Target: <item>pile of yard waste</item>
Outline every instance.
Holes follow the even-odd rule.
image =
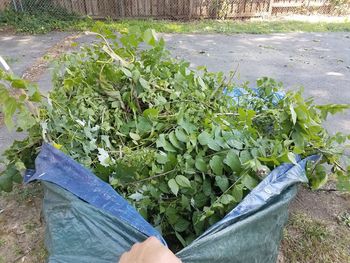
[[[7,168],[0,177],[0,190],[10,191],[14,182],[20,182],[23,171],[27,169],[35,169],[34,161],[43,142],[48,142],[92,171],[111,186],[134,206],[143,217],[160,231],[163,236],[178,249],[187,245],[236,206],[273,169],[283,163],[296,163],[301,158],[316,154],[321,158],[316,162],[309,162],[306,169],[310,187],[315,189],[324,185],[329,178],[337,179],[339,189],[346,190],[350,189],[349,168],[342,167],[341,157],[348,137],[340,133],[331,136],[322,126],[327,116],[346,109],[349,105],[316,105],[312,99],[304,100],[301,92],[283,91],[282,84],[268,78],[259,79],[254,90],[245,85],[238,88],[234,82],[234,72],[226,76],[221,72],[213,73],[202,67],[193,70],[188,62],[172,59],[162,39],[158,40],[153,30],[142,32],[134,31],[119,35],[106,31],[95,34],[102,40],[95,44],[83,47],[78,51],[64,55],[59,62],[54,77],[54,87],[47,97],[41,94],[35,85],[0,70],[0,101],[6,125],[11,129],[29,134],[25,140],[15,142],[6,152],[4,162]],[[13,93],[10,89],[22,91]]]

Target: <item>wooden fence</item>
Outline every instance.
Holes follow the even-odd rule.
[[[8,5],[10,2],[10,0],[0,0],[0,10],[4,10]]]
[[[330,5],[328,0],[15,0],[24,2],[29,1],[41,2],[45,3],[50,2],[56,6],[62,7],[72,12],[82,15],[88,15],[94,18],[110,18],[114,19],[125,18],[156,18],[179,19],[216,18],[236,18],[267,17],[274,14],[297,13],[309,10],[315,11],[321,13],[330,13]],[[9,2],[14,2],[7,0],[0,0],[0,8]]]

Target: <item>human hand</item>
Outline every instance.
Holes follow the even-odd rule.
[[[124,253],[120,258],[119,263],[181,263],[181,260],[179,259],[155,237],[149,237],[147,240],[141,243],[137,243],[133,245],[130,251]]]

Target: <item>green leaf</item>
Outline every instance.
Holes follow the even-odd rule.
[[[159,113],[158,109],[152,108],[148,108],[150,109],[146,109],[143,113],[143,116],[152,120],[157,119],[159,114]]]
[[[154,29],[148,29],[144,32],[143,37],[144,42],[152,46],[155,46],[157,41],[156,34],[156,33]]]
[[[136,172],[136,167],[132,166],[130,166],[120,163],[118,163],[114,169],[115,174],[118,175],[118,178],[116,179],[120,180],[121,184],[126,184],[134,181],[134,179]],[[111,173],[109,169],[106,169],[106,174],[107,178]],[[106,168],[101,165],[100,169]]]
[[[190,202],[188,198],[184,195],[182,195],[181,198],[181,204],[182,208],[186,209],[184,208],[186,208],[190,209]]]
[[[187,136],[183,129],[179,128],[176,128],[175,133],[177,139],[182,142],[187,143],[189,140],[188,134]]]
[[[200,221],[201,213],[197,211],[194,211],[193,214],[192,219],[192,223],[196,234],[199,235],[205,230],[205,223],[204,221]]]
[[[204,173],[207,172],[208,168],[207,169],[207,164],[202,157],[197,157],[195,161],[195,167],[200,171]]]
[[[295,165],[297,165],[296,157],[294,153],[290,152],[287,154],[287,156],[289,161]]]
[[[304,136],[301,132],[297,131],[294,131],[292,134],[292,138],[297,148],[302,149],[303,151],[304,147]]]
[[[26,168],[25,164],[21,161],[17,161],[14,165],[14,166],[17,171],[22,171],[23,173],[26,169]]]
[[[238,174],[242,169],[242,166],[239,157],[234,150],[230,150],[227,155],[223,162],[230,167],[232,171]]]
[[[296,108],[295,107],[295,111],[299,120],[306,121],[308,118],[308,112],[304,105],[300,106]]]
[[[175,179],[171,179],[168,181],[168,185],[173,194],[177,196],[179,190],[179,186],[176,182]]]
[[[201,208],[205,206],[207,203],[209,199],[208,196],[207,196],[203,193],[199,193],[195,195],[194,198],[193,197],[195,203],[194,204],[197,208]]]
[[[177,232],[175,230],[175,234],[177,238],[180,242],[183,247],[186,247],[187,245],[186,241],[185,241],[181,235]]]
[[[342,112],[345,110],[350,109],[350,104],[327,104],[325,105],[317,105],[317,107],[321,112],[321,116],[324,120],[327,118],[328,114],[332,114],[332,115],[337,113]]]
[[[207,88],[207,87],[203,80],[199,75],[197,78],[198,83],[200,86],[202,90],[206,90]]]
[[[244,186],[250,190],[254,189],[257,186],[258,182],[258,181],[249,175],[244,175],[241,181],[241,182]]]
[[[149,84],[144,78],[140,77],[139,80],[140,85],[145,89],[149,89],[150,85]]]
[[[243,143],[237,140],[231,139],[226,142],[232,147],[238,150],[242,150],[243,148]]]
[[[177,148],[181,150],[183,149],[183,148],[182,144],[178,141],[174,132],[172,131],[169,135],[169,139],[172,145]]]
[[[297,115],[292,104],[290,104],[290,109],[292,121],[295,126],[297,119]]]
[[[252,159],[252,157],[249,151],[247,150],[243,150],[242,152],[241,150],[240,156],[240,160],[242,164],[244,164]]]
[[[165,150],[171,152],[177,152],[177,150],[165,139],[165,135],[163,134],[161,134],[156,142],[156,144],[157,148],[161,148],[161,147]]]
[[[156,155],[157,162],[161,164],[166,164],[168,160],[168,158],[167,154],[166,154],[163,152],[158,152],[160,153]]]
[[[203,192],[206,196],[210,196],[212,192],[211,182],[209,178],[205,178],[205,180],[203,182],[202,188]]]
[[[211,140],[208,144],[208,147],[213,150],[215,151],[219,151],[221,148],[215,140]]]
[[[222,204],[227,205],[234,202],[235,201],[233,197],[232,196],[228,194],[225,194],[221,196],[220,201]]]
[[[170,206],[169,205],[166,209],[165,213],[170,224],[172,225],[176,224],[177,220],[181,217],[178,214],[178,212],[176,208]]]
[[[0,190],[7,192],[8,192],[12,191],[13,183],[14,182],[20,183],[22,181],[22,177],[20,175],[18,171],[15,167],[13,163],[6,168],[6,169],[0,176]]]
[[[189,135],[195,131],[196,130],[196,126],[189,122],[184,120],[181,120],[179,123],[180,126],[185,130],[188,135]]]
[[[291,163],[295,165],[299,162],[296,161],[296,157],[294,153],[290,152],[286,153],[285,153],[280,156],[279,157],[279,161],[282,162]]]
[[[205,131],[203,131],[198,137],[198,141],[200,144],[205,146],[209,144],[209,142],[211,142],[213,140],[210,135],[210,134]]]
[[[228,181],[227,177],[223,176],[216,176],[215,179],[217,185],[220,189],[223,193],[224,192],[228,189],[229,185],[229,181]]]
[[[23,130],[24,131],[28,130],[36,124],[36,122],[35,118],[31,115],[29,111],[27,111],[23,110],[18,113],[16,117],[17,117],[17,126]]]
[[[224,166],[222,158],[216,155],[214,156],[213,156],[209,163],[210,166],[215,175],[222,175]]]
[[[190,222],[186,220],[185,219],[180,217],[177,221],[175,225],[174,226],[174,227],[176,231],[181,233],[182,232],[188,229],[188,228],[190,224]]]
[[[13,116],[16,110],[18,105],[16,99],[15,99],[11,97],[9,98],[8,98],[6,102],[4,111],[3,111],[5,116],[4,120],[5,124],[8,128],[8,129],[12,129],[14,126],[13,120]]]
[[[140,118],[139,116],[138,123],[136,125],[137,130],[142,134],[148,133],[152,131],[152,124],[150,120],[142,116]]]
[[[320,188],[327,182],[328,178],[328,176],[324,166],[320,164],[317,164],[315,167],[314,172],[311,176],[310,181],[311,186],[313,190]]]
[[[235,202],[239,203],[242,200],[243,196],[243,186],[239,184],[238,184],[236,185],[235,185],[231,192],[232,195],[235,200]]]
[[[126,68],[122,67],[120,68],[121,70],[124,74],[126,76],[129,78],[132,78],[132,73]]]
[[[27,84],[27,82],[25,80],[21,79],[14,79],[11,84],[13,88],[24,89],[26,88]]]
[[[177,175],[175,178],[176,181],[178,185],[186,188],[191,188],[191,184],[188,178],[182,175]]]
[[[129,135],[133,140],[137,141],[141,139],[141,138],[138,134],[130,132]]]

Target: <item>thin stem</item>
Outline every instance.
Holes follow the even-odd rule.
[[[154,179],[159,177],[164,176],[173,172],[177,170],[175,169],[169,171],[159,174],[158,174],[154,176],[149,177],[141,180],[130,183],[131,184],[135,184],[146,181]]]

